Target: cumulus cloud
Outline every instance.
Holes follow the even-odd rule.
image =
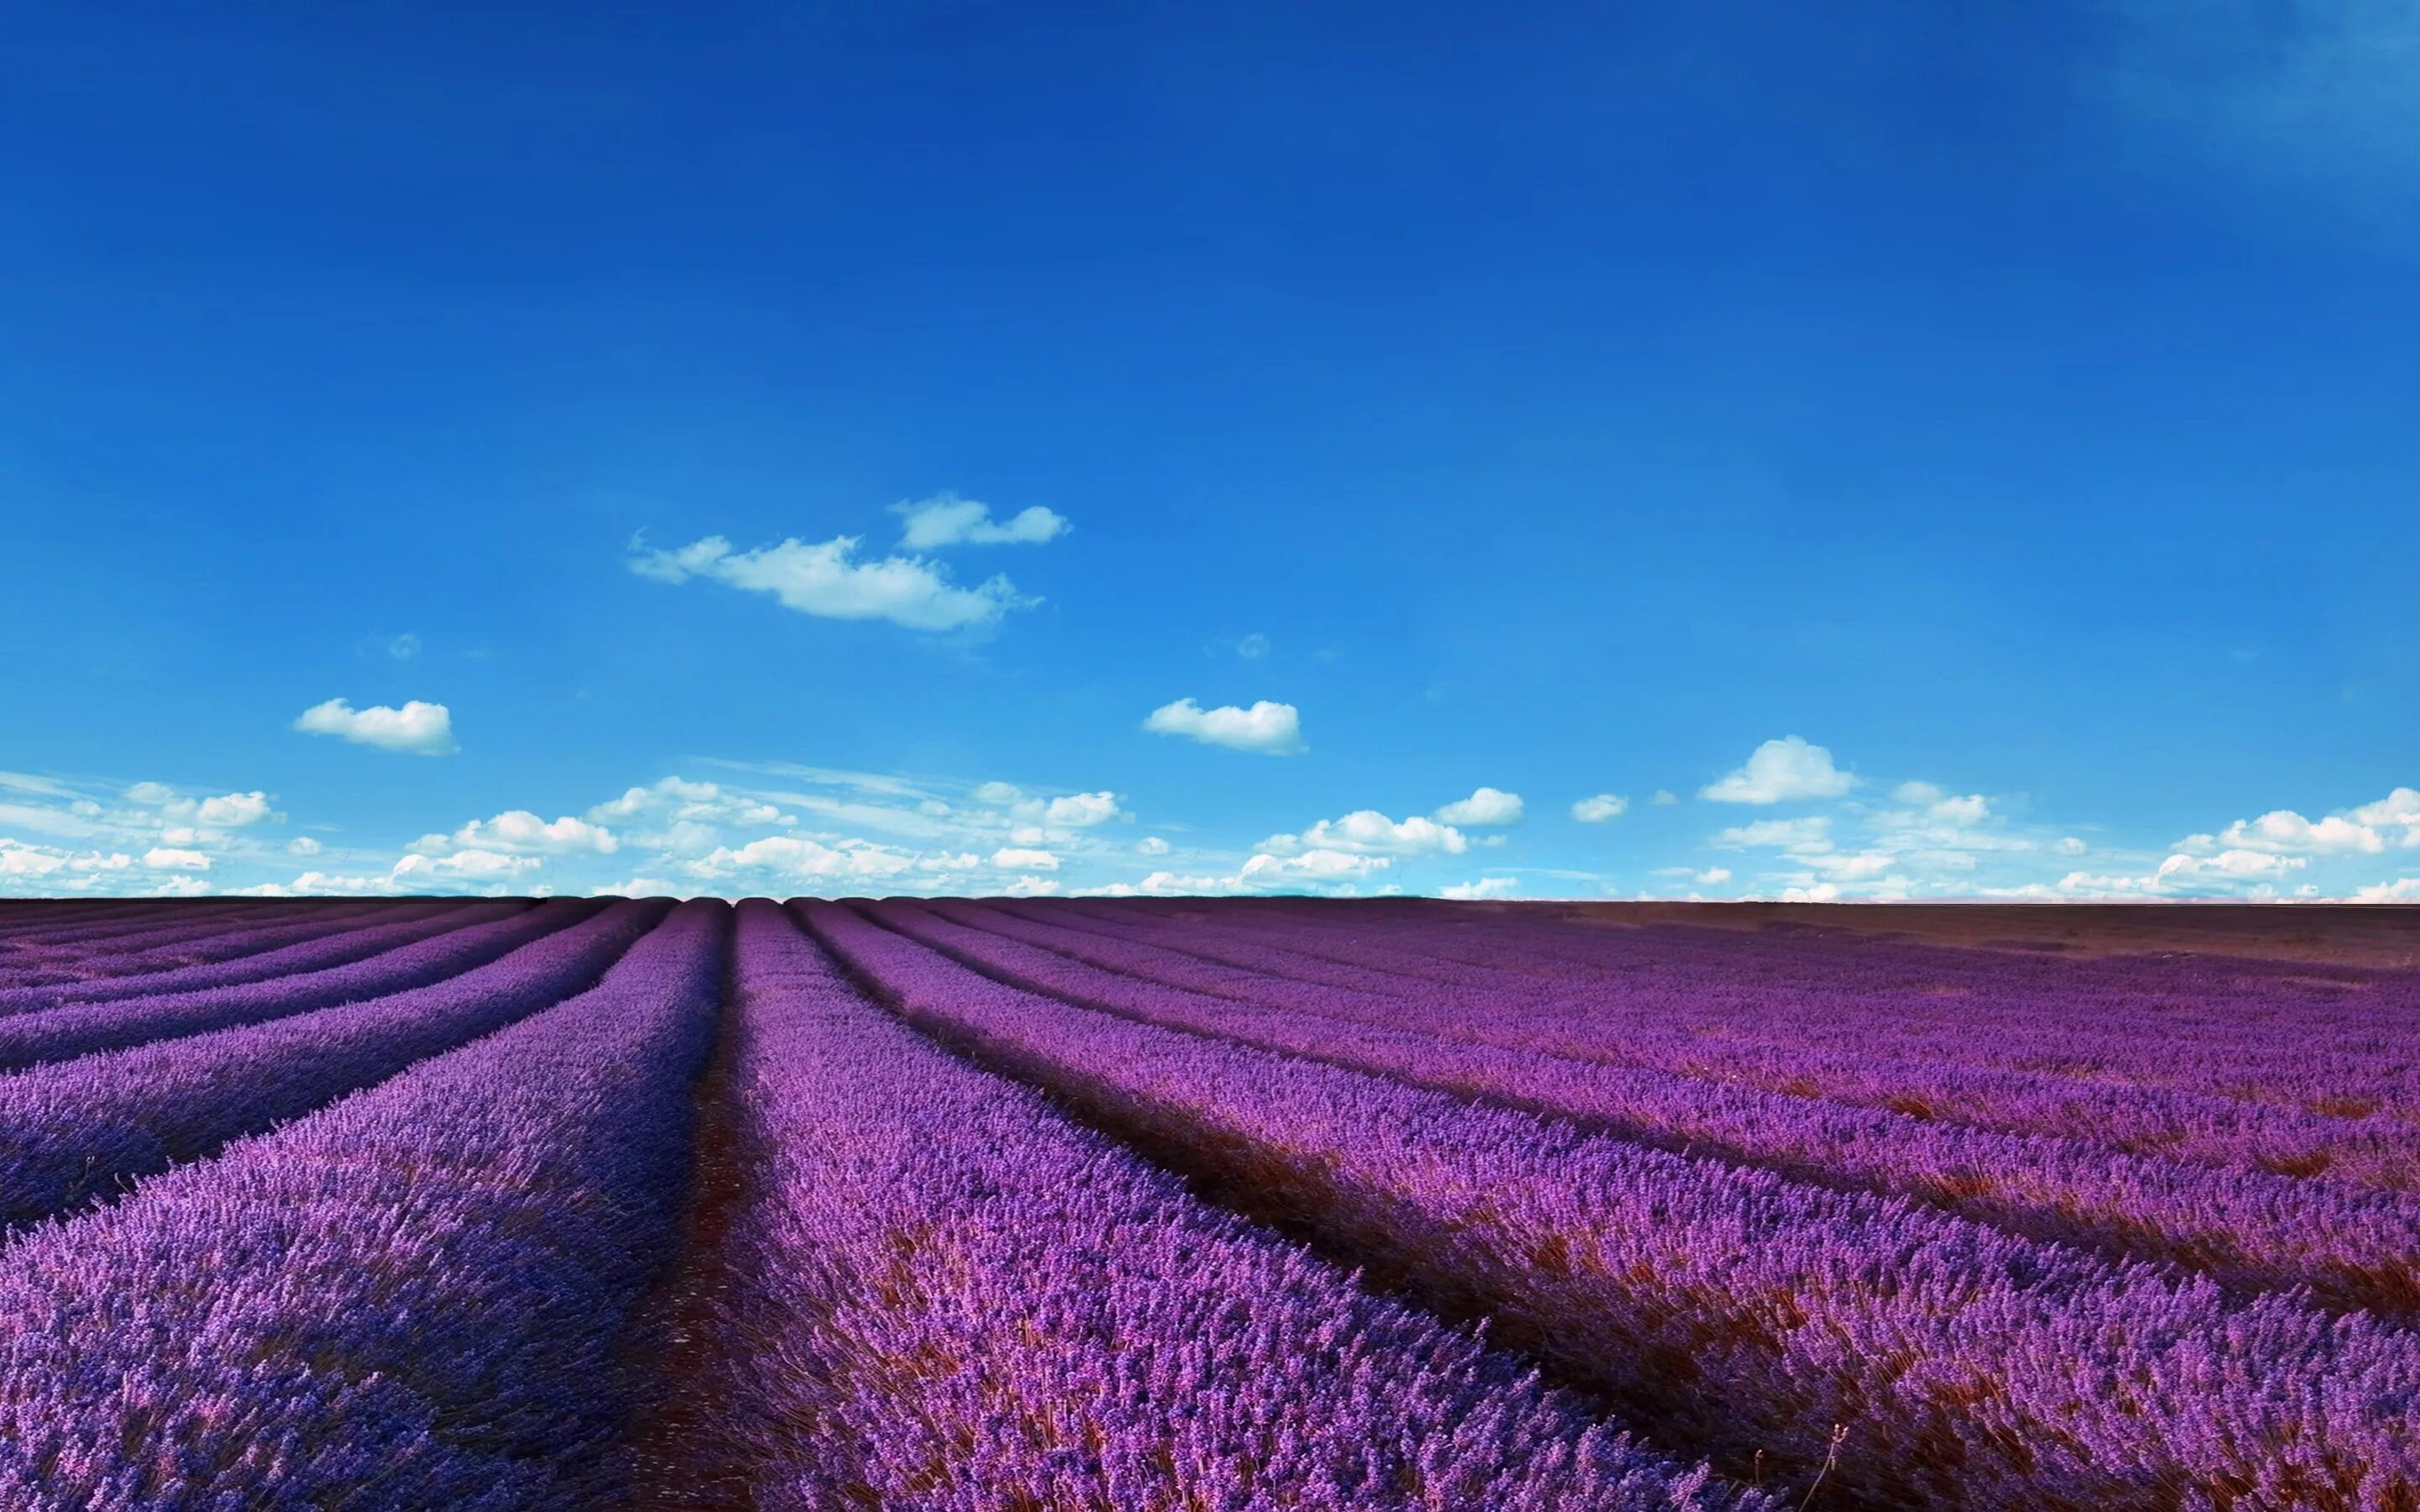
[[[1363,809],[1337,819],[1317,821],[1299,834],[1274,835],[1263,843],[1262,850],[1281,856],[1324,849],[1349,854],[1410,856],[1464,853],[1469,841],[1456,827],[1416,815],[1398,822],[1376,810]]]
[[[1836,768],[1831,751],[1793,734],[1761,744],[1742,767],[1700,790],[1700,797],[1713,801],[1758,805],[1836,797],[1845,795],[1854,785],[1855,778]]]
[[[1517,878],[1503,876],[1487,876],[1469,882],[1448,885],[1439,889],[1439,896],[1450,900],[1473,901],[1502,897],[1512,893],[1518,887]]]
[[[2072,856],[2084,855],[2088,848],[2086,842],[2076,837],[2070,836],[2059,839],[2052,848],[2061,856]]]
[[[1060,865],[1060,857],[1052,852],[1040,849],[1005,847],[996,851],[990,858],[990,865],[1004,870],[1056,871]]]
[[[917,551],[961,544],[1041,544],[1065,534],[1073,528],[1065,517],[1044,506],[1030,506],[1004,521],[993,521],[988,504],[945,493],[922,501],[902,502],[892,507],[904,519],[902,546]]]
[[[171,797],[157,801],[162,816],[189,822],[191,825],[216,830],[240,828],[270,817],[273,809],[271,798],[265,792],[256,791],[198,799]],[[135,786],[147,792],[168,793],[163,784],[143,783]]]
[[[1299,754],[1307,749],[1301,735],[1299,713],[1294,705],[1264,700],[1245,708],[1231,705],[1205,710],[1189,697],[1157,707],[1145,720],[1142,728],[1152,733],[1179,736],[1232,748],[1277,756]]]
[[[212,864],[211,856],[194,849],[156,847],[147,852],[142,858],[142,865],[152,870],[184,870],[202,871],[209,870]]]
[[[2355,902],[2381,903],[2420,901],[2420,877],[2404,877],[2391,881],[2358,887],[2354,895]]]
[[[2163,880],[2172,877],[2210,877],[2232,879],[2276,878],[2308,864],[2304,858],[2234,848],[2208,857],[2174,853],[2159,865],[2155,876]]]
[[[1524,817],[1525,805],[1520,795],[1481,785],[1467,798],[1449,803],[1434,811],[1433,817],[1442,825],[1470,827],[1514,825]]]
[[[2414,832],[2404,842],[2414,843],[2413,836],[2420,836],[2420,791],[2408,787],[2397,787],[2386,798],[2353,809],[2348,816],[2356,823],[2378,826],[2399,826]]]
[[[737,848],[721,847],[688,867],[692,875],[709,879],[736,871],[765,872],[799,879],[878,878],[894,876],[915,866],[916,857],[892,848],[862,841],[845,841],[833,846],[804,837],[773,836],[758,839]]]
[[[530,810],[513,810],[488,820],[472,820],[449,836],[430,835],[423,838],[413,848],[427,854],[449,849],[489,850],[519,854],[611,854],[618,849],[618,840],[610,830],[567,815],[548,823]]]
[[[1165,856],[1170,852],[1171,846],[1167,841],[1157,836],[1147,836],[1138,842],[1135,848],[1139,854],[1150,856]]]
[[[710,536],[675,550],[647,550],[628,560],[632,572],[674,585],[698,578],[772,595],[787,609],[814,616],[848,620],[883,619],[915,630],[939,632],[990,625],[1010,610],[1030,608],[1040,600],[1019,595],[1008,579],[998,575],[970,589],[953,584],[946,566],[911,556],[856,561],[859,537],[841,536],[817,544],[789,538],[774,546],[738,552],[723,536]]]
[[[296,719],[292,728],[304,733],[331,735],[355,743],[387,749],[427,755],[451,754],[458,749],[450,723],[450,712],[444,704],[411,700],[399,708],[380,705],[356,711],[346,700],[338,697],[311,707]]]
[[[1626,797],[1610,794],[1600,794],[1575,802],[1571,806],[1572,816],[1580,822],[1593,824],[1608,822],[1619,818],[1626,812],[1630,803]]]
[[[1113,793],[1104,791],[1052,798],[1045,805],[1043,818],[1047,825],[1072,827],[1086,827],[1102,824],[1120,817],[1124,814]]]
[[[2331,854],[2377,853],[2385,849],[2385,839],[2374,826],[2341,816],[2329,816],[2315,822],[2293,810],[2274,810],[2252,820],[2232,822],[2215,838],[2220,847],[2284,854]]]

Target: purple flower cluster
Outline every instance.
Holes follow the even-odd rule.
[[[1801,1477],[1824,1459],[1832,1424],[1845,1427],[1835,1481],[1866,1504],[1914,1507],[2409,1507],[2420,1493],[2420,1339],[2363,1316],[2333,1317],[2293,1292],[2234,1297],[2205,1277],[2119,1262],[1870,1194],[1835,1190],[1714,1159],[1691,1158],[1321,1062],[1087,1010],[992,980],[844,906],[806,904],[815,933],[908,1017],[999,1068],[1036,1083],[1229,1196],[1377,1269],[1441,1306],[1484,1312],[1509,1340],[1621,1400],[1668,1444],[1743,1470],[1760,1451]]]
[[[689,903],[642,940],[590,991],[313,1116],[156,1180],[112,1208],[28,1235],[0,1254],[0,1504],[17,1512],[324,1507],[566,1512],[612,1504],[628,1482],[620,1428],[646,1378],[622,1351],[673,1245],[687,1161],[690,1084],[711,1040],[729,909]]]

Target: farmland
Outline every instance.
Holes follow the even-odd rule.
[[[1363,1509],[1839,1508],[2420,1511],[2420,920],[2393,909],[1732,909],[1229,900],[386,901],[0,904],[0,1499],[14,1508]]]

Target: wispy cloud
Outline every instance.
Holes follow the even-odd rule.
[[[709,536],[675,550],[641,549],[628,560],[628,568],[642,577],[676,585],[698,578],[772,596],[790,610],[819,617],[845,620],[883,620],[920,631],[943,632],[993,625],[1011,610],[1029,609],[1041,600],[1019,594],[1006,576],[996,576],[971,588],[954,585],[945,565],[917,557],[890,556],[876,560],[857,560],[858,537],[841,536],[816,544],[791,538],[771,546],[740,552],[721,536]]]
[[[945,492],[922,501],[903,502],[892,507],[904,520],[901,546],[913,552],[957,545],[1043,544],[1067,533],[1073,529],[1067,518],[1042,505],[1029,506],[1005,520],[994,521],[987,504]]]

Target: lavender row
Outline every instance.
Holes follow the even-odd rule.
[[[0,1070],[16,1070],[171,1038],[251,1024],[442,982],[596,914],[607,905],[597,900],[557,900],[348,964],[231,986],[52,1008],[0,1017]]]
[[[1769,937],[1667,925],[1638,930],[1588,930],[1513,918],[1466,932],[1381,922],[1370,933],[1411,949],[1421,971],[1441,954],[1529,997],[1549,982],[1593,997],[1612,989],[1631,1002],[1652,1003],[1678,1026],[1701,1026],[1729,1039],[1870,1050],[1910,1059],[1956,1061],[2012,1071],[2137,1081],[2310,1109],[2386,1109],[2409,1118],[2420,1055],[2420,974],[2282,966],[2238,961],[2131,957],[2082,962],[2031,960],[2000,952],[1831,938]],[[1979,1016],[1994,1025],[1990,1036],[1971,1032]]]
[[[61,958],[83,958],[204,937],[214,932],[298,919],[314,911],[306,905],[294,903],[264,905],[256,902],[247,906],[233,903],[216,905],[183,903],[151,903],[145,913],[125,918],[25,935],[8,943],[6,959],[15,963]],[[348,903],[318,905],[321,912],[332,906],[349,913],[370,905]]]
[[[0,1229],[103,1200],[132,1180],[209,1153],[232,1139],[272,1126],[586,989],[664,916],[668,903],[624,902],[488,964],[427,987],[257,1024],[177,1039],[0,1076]]]
[[[329,937],[380,923],[440,915],[458,905],[438,900],[416,900],[333,909],[301,918],[222,920],[173,938],[122,948],[115,943],[85,951],[46,972],[21,973],[10,988],[48,987],[56,992],[106,991],[124,985],[124,979],[143,977],[191,966],[226,962],[313,939]]]
[[[344,964],[442,933],[531,910],[525,900],[424,903],[363,915],[316,920],[310,926],[282,926],[227,931],[212,936],[210,950],[191,952],[183,962],[161,961],[137,974],[116,970],[80,973],[72,980],[0,988],[0,1017],[73,1004],[110,1001],[236,985]]]
[[[2234,1288],[2309,1286],[2332,1305],[2405,1314],[2420,1308],[2420,1200],[2266,1175],[2143,1159],[2081,1140],[1996,1134],[1856,1108],[1463,1041],[1457,1005],[1397,1001],[1374,1009],[1270,979],[1266,993],[1241,977],[1220,977],[1225,996],[1187,988],[1185,958],[1141,945],[1062,931],[988,907],[939,903],[924,907],[881,904],[876,917],[991,976],[1081,1004],[1544,1113],[1637,1143],[1749,1163],[1805,1181],[1909,1197],[2029,1237],[2202,1270]]]
[[[1802,1476],[1824,1456],[1829,1424],[1846,1427],[1837,1475],[1866,1504],[1899,1507],[2402,1509],[2419,1493],[2420,1341],[2362,1317],[2334,1318],[2289,1295],[2233,1301],[2209,1280],[2109,1262],[1869,1195],[1835,1193],[1712,1160],[1686,1159],[1326,1065],[1103,1015],[994,983],[845,908],[802,903],[817,933],[915,1020],[1073,1101],[1093,1116],[1430,1296],[1486,1311],[1500,1333],[1617,1397],[1663,1440],[1743,1467],[1761,1450]]]
[[[439,1508],[468,1512],[565,1512],[614,1504],[628,1484],[617,1432],[641,1386],[624,1346],[648,1288],[669,1255],[685,1170],[689,1086],[711,1036],[727,908],[693,903],[638,945],[594,991],[204,1165],[161,1179],[120,1206],[28,1237],[0,1258],[0,1502],[23,1512],[86,1512],[98,1508]]]
[[[2347,1118],[2173,1088],[1895,1057],[1879,1053],[1769,1045],[1685,1026],[1670,995],[1634,993],[1616,978],[1593,994],[1531,995],[1467,986],[1481,974],[1442,971],[1441,983],[1458,983],[1464,1037],[1809,1098],[1821,1098],[2009,1134],[2081,1136],[2131,1153],[2299,1176],[2325,1175],[2350,1184],[2404,1192],[2420,1191],[2420,1129],[2390,1119]],[[1223,961],[1253,960],[1278,971],[1295,969],[1285,949],[1244,933],[1205,930],[1135,934]],[[1310,942],[1330,961],[1380,954],[1399,971],[1424,970],[1435,963],[1411,940],[1400,948],[1336,937]],[[1807,1002],[1799,1007],[1809,1022],[1828,1016],[1864,1023],[1856,1002]],[[1968,1032],[1983,1039],[1994,1032],[1990,1015],[1978,1011]]]
[[[721,1347],[698,1385],[691,1458],[669,1478],[734,1486],[737,1502],[774,1512],[849,1506],[943,1509],[1181,1507],[1218,1512],[1283,1506],[1349,1512],[1483,1507],[1510,1512],[1770,1505],[1645,1454],[1475,1339],[1364,1292],[1296,1248],[1198,1204],[1175,1182],[1107,1141],[1065,1124],[1033,1093],[958,1065],[863,1001],[774,904],[742,903],[737,930],[737,1163],[750,1181],[724,1242],[727,1274],[709,1333]]]

